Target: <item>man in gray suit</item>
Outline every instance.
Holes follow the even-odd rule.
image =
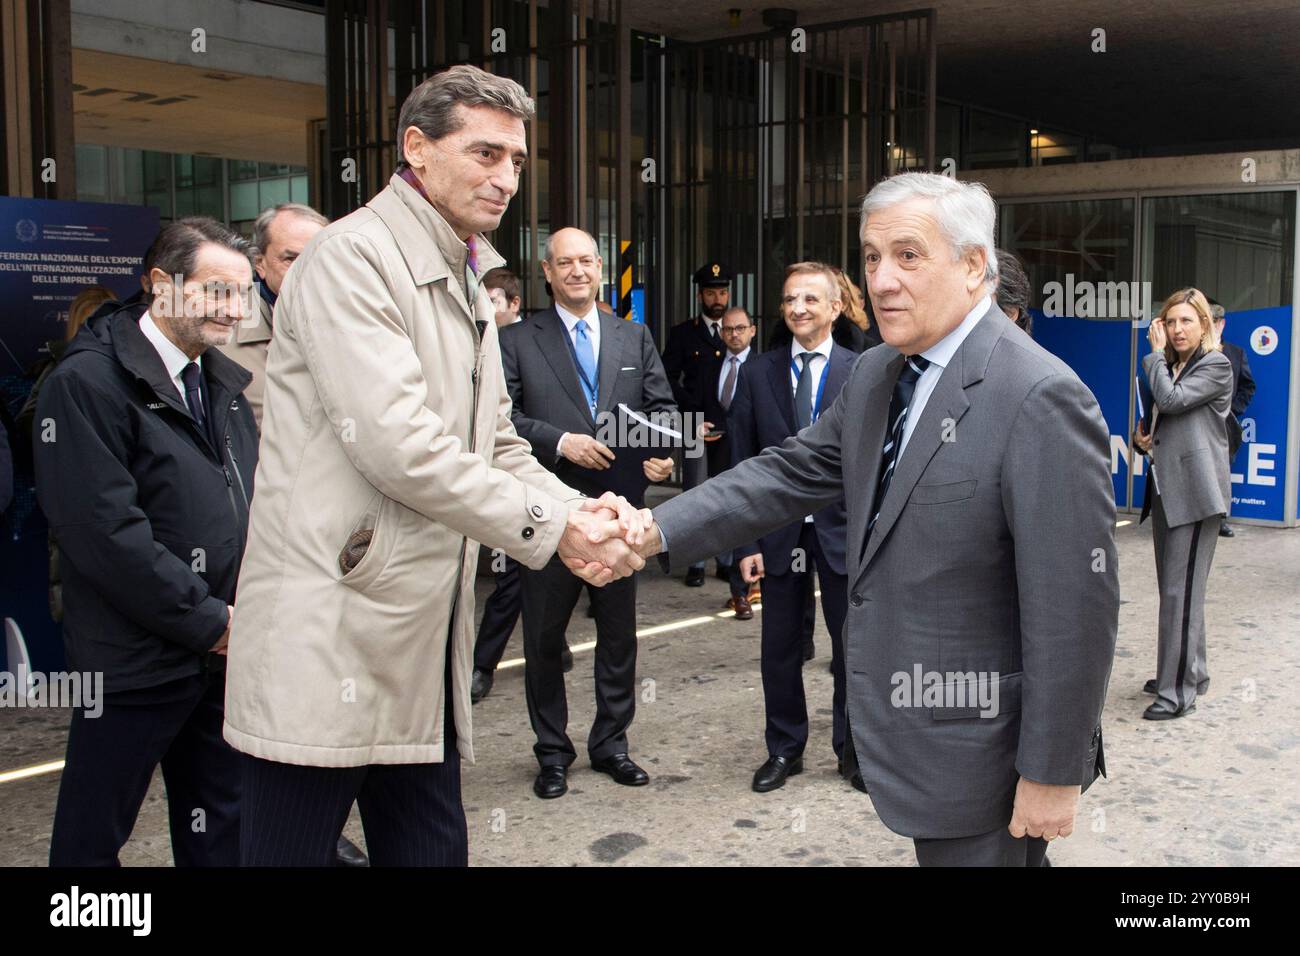
[[[597,499],[611,491],[641,507],[647,483],[668,477],[672,467],[671,451],[658,456],[644,447],[622,446],[627,408],[648,417],[675,413],[674,397],[648,328],[597,310],[603,265],[594,237],[579,228],[563,228],[548,237],[543,268],[554,295],[554,307],[500,332],[502,363],[515,429],[531,444],[534,457],[570,486]],[[533,791],[545,800],[567,793],[567,769],[577,755],[567,732],[568,707],[561,659],[566,628],[584,584],[557,558],[540,570],[523,570],[522,604],[526,697],[540,770]],[[589,592],[597,630],[594,670],[597,712],[586,744],[593,768],[630,787],[648,784],[649,776],[629,757],[627,733],[635,712],[636,630],[636,577],[630,576]]]
[[[913,839],[921,865],[1043,865],[1047,841],[1072,833],[1079,794],[1103,771],[1100,719],[1116,638],[1119,602],[1108,434],[1096,401],[1074,372],[1012,324],[989,297],[996,281],[993,202],[983,187],[932,174],[908,173],[879,183],[865,199],[860,233],[868,290],[885,344],[862,355],[833,405],[801,433],[658,507],[642,555],[663,551],[674,568],[767,533],[844,497],[847,505],[849,606],[844,630],[850,743],[875,808],[888,828]],[[846,747],[846,774],[855,757]]]

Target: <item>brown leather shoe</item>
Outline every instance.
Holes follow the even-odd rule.
[[[751,620],[753,616],[752,608],[748,600],[744,597],[733,597],[728,600],[726,607],[735,612],[735,619],[744,621]]]

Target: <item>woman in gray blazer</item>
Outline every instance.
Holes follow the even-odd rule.
[[[1144,359],[1143,368],[1152,396],[1150,432],[1140,423],[1133,442],[1151,461],[1142,518],[1154,514],[1153,534],[1160,601],[1157,676],[1143,688],[1157,697],[1142,715],[1147,719],[1164,720],[1180,717],[1195,710],[1195,697],[1208,689],[1204,611],[1206,585],[1221,521],[1231,499],[1226,418],[1231,406],[1232,376],[1230,360],[1221,352],[1208,302],[1200,291],[1188,287],[1171,295],[1148,330],[1153,352]]]

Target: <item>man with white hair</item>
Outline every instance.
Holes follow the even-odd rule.
[[[220,349],[253,374],[253,380],[243,394],[261,431],[267,357],[273,329],[273,310],[288,270],[310,241],[328,222],[327,218],[309,206],[298,203],[285,203],[262,210],[254,224],[256,310],[237,326],[229,342]]]
[[[864,200],[860,235],[867,286],[885,345],[862,355],[835,402],[798,435],[657,508],[641,554],[666,553],[662,561],[673,569],[770,532],[845,497],[848,514],[848,611],[844,629],[849,737],[843,772],[851,775],[855,759],[879,817],[891,830],[912,838],[921,865],[1044,865],[1047,841],[1072,833],[1079,794],[1103,771],[1100,720],[1116,637],[1119,602],[1108,433],[1094,397],[1069,367],[1037,345],[1005,316],[989,296],[996,279],[993,202],[984,187],[933,174],[908,173],[879,183]]]

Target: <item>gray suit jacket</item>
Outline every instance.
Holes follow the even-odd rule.
[[[1168,525],[1174,527],[1226,513],[1231,500],[1227,425],[1233,394],[1233,374],[1229,358],[1220,351],[1210,351],[1193,358],[1176,381],[1172,380],[1165,354],[1152,352],[1142,363],[1158,413],[1153,431],[1153,466]],[[1144,517],[1150,505],[1144,506]]]
[[[517,432],[531,444],[534,456],[569,486],[596,498],[609,489],[640,506],[648,483],[641,466],[646,457],[668,457],[670,449],[620,448],[608,429],[600,430],[587,405],[563,321],[553,307],[501,330],[500,339],[503,372],[512,404],[511,418]],[[616,415],[619,404],[644,414],[676,412],[672,390],[648,329],[643,325],[600,313],[600,348],[597,364],[597,415]],[[617,457],[611,468],[600,470],[585,469],[557,455],[558,440],[565,432],[590,435],[604,440]]]
[[[904,359],[886,344],[863,353],[834,405],[805,431],[656,508],[674,568],[746,542],[845,496],[848,512],[849,607],[844,631],[849,719],[862,775],[881,820],[900,835],[948,839],[986,832],[1009,823],[1018,775],[1043,783],[1088,786],[1104,766],[1099,723],[1116,640],[1119,598],[1108,432],[1094,397],[1069,367],[1034,343],[993,304],[958,350],[930,397],[902,456],[870,541],[865,541],[868,512],[879,474],[890,396]],[[931,683],[965,689],[971,671],[997,689],[998,705],[990,717],[951,694],[936,701],[910,686]]]

